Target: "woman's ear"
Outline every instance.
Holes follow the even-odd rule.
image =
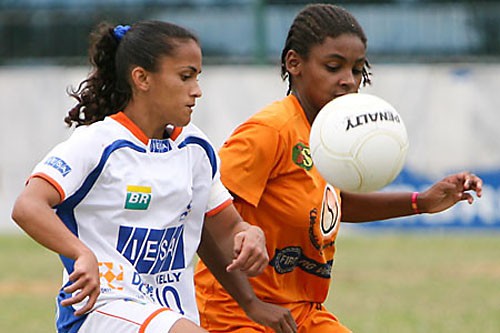
[[[150,82],[150,78],[148,74],[149,74],[144,68],[137,66],[139,67],[134,67],[131,72],[131,78],[132,84],[137,90],[142,91],[147,91],[149,90]]]
[[[298,53],[294,50],[289,50],[286,55],[285,58],[285,62],[287,70],[287,72],[291,75],[296,76],[300,74],[301,70],[302,59]]]

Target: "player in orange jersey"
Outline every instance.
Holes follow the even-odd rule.
[[[309,150],[309,135],[312,122],[322,107],[333,98],[358,91],[360,85],[370,83],[369,66],[366,55],[366,37],[360,25],[350,13],[334,5],[317,4],[307,6],[295,19],[289,31],[281,59],[282,77],[289,80],[289,96],[268,106],[238,127],[220,150],[222,182],[235,197],[234,203],[244,220],[261,227],[265,231],[270,259],[269,265],[260,276],[250,279],[256,294],[262,301],[286,307],[293,315],[297,328],[284,322],[279,325],[281,332],[351,332],[338,319],[323,306],[330,284],[335,251],[335,241],[341,222],[366,222],[416,214],[441,212],[460,201],[473,202],[472,191],[481,196],[482,180],[467,172],[451,175],[438,182],[422,193],[376,193],[362,194],[344,193],[328,185],[313,165]],[[252,321],[213,277],[201,261],[195,275],[198,302],[202,326],[211,332],[272,332],[272,330]]]

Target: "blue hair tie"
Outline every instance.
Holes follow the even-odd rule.
[[[114,35],[117,40],[120,41],[131,27],[128,25],[122,26],[124,25],[117,25],[113,30]]]

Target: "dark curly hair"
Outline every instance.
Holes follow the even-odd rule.
[[[160,57],[172,55],[178,45],[177,40],[194,40],[199,44],[198,38],[188,30],[174,24],[160,21],[149,20],[135,23],[122,37],[114,34],[114,26],[107,22],[100,23],[90,35],[89,59],[93,69],[87,78],[80,83],[77,89],[69,89],[68,94],[77,100],[77,104],[70,109],[64,120],[70,126],[88,125],[120,111],[128,104],[132,96],[132,91],[129,80],[129,74],[134,66],[139,66],[150,72],[158,71],[158,61]]]
[[[306,6],[302,11],[297,14],[288,32],[288,35],[281,56],[281,76],[284,81],[289,79],[288,95],[291,91],[292,82],[286,67],[286,56],[289,50],[293,50],[306,59],[313,46],[322,44],[327,37],[335,38],[343,34],[353,34],[359,37],[365,46],[367,45],[367,38],[362,28],[353,15],[343,8],[335,5],[327,4],[312,4]],[[366,85],[371,83],[370,64],[366,59],[362,73],[362,84]]]

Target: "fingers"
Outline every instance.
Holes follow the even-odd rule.
[[[474,198],[470,192],[471,191],[475,192],[478,198],[482,196],[482,188],[483,184],[482,179],[470,172],[464,172],[450,177],[449,182],[454,183],[456,187],[455,192],[459,197],[456,201],[466,201],[470,204],[473,204]]]
[[[481,178],[470,172],[462,172],[448,176],[437,182],[419,195],[419,205],[423,208],[419,210],[429,213],[435,213],[443,211],[453,206],[460,201],[466,201],[471,205],[474,201],[476,196],[481,198],[482,194],[483,182]]]
[[[242,268],[242,271],[246,273],[248,276],[253,277],[257,276],[263,273],[263,272],[268,265],[269,260],[267,259],[265,260],[258,260],[260,261],[254,263],[251,267],[247,268]]]
[[[296,333],[297,331],[297,327],[296,323],[291,314],[288,310],[282,319],[275,325],[272,328],[278,333]]]
[[[291,312],[288,308],[275,304],[265,302],[259,299],[258,299],[251,303],[251,306],[246,308],[245,311],[249,317],[255,322],[264,326],[272,328],[277,333],[297,333],[297,326]]]
[[[444,179],[446,183],[455,185],[458,192],[470,191],[474,191],[478,197],[482,197],[482,189],[483,183],[481,178],[474,174],[470,172],[462,172],[457,174],[449,176]],[[466,198],[464,197],[459,200],[465,200]],[[469,196],[467,196],[467,201],[468,200]]]
[[[245,237],[243,232],[241,232],[235,235],[234,239],[233,256],[234,258],[231,264],[227,266],[226,270],[229,272],[233,271],[237,269],[240,269],[244,263],[248,260],[248,251],[246,250],[242,252],[243,242]]]
[[[482,196],[482,187],[483,183],[481,179],[479,177],[472,173],[468,173],[466,176],[464,183],[464,189],[466,190],[470,190],[475,191],[477,196],[480,197]]]
[[[62,306],[71,306],[86,301],[82,308],[79,308],[74,314],[78,316],[82,315],[92,309],[96,302],[100,292],[99,273],[98,274],[97,264],[94,260],[93,254],[87,257],[83,256],[76,260],[74,266],[74,271],[69,276],[70,285],[64,288],[64,292],[72,295],[73,296],[60,302]]]
[[[75,280],[72,284],[65,288],[64,287],[64,292],[71,294],[75,294],[69,298],[62,301],[61,304],[63,306],[69,306],[77,304],[87,299],[87,300],[84,306],[76,311],[75,310],[75,315],[78,316],[82,315],[93,308],[100,292],[99,284],[94,282],[92,278],[88,278],[84,275],[80,275],[78,272],[74,272],[69,276],[70,281]]]
[[[234,259],[231,264],[227,266],[226,270],[230,272],[238,269],[250,276],[255,276],[262,273],[268,263],[269,259],[265,245],[265,238],[260,228],[252,227],[251,228],[239,233],[235,236],[233,249]]]
[[[242,246],[241,250],[237,256],[232,262],[231,264],[227,266],[226,270],[230,272],[238,269],[250,276],[255,276],[261,274],[267,265],[269,258],[266,251],[265,251],[259,247],[255,247],[245,242]]]
[[[240,261],[235,259],[227,268],[227,271],[230,272],[235,270],[238,269],[246,274],[247,276],[252,277],[260,275],[264,270],[267,266],[268,260],[262,260],[260,259],[256,261],[251,260],[251,259],[246,261],[242,260]],[[254,263],[250,265],[251,266],[248,266],[250,261]]]
[[[472,204],[474,200],[473,196],[469,193],[465,193],[465,191],[462,195],[460,200],[465,201],[466,201],[470,204]]]
[[[233,255],[234,258],[236,258],[240,255],[245,237],[245,236],[244,232],[239,232],[241,233],[236,234],[234,238]]]
[[[297,326],[295,321],[291,315],[290,313],[290,315],[286,317],[286,321],[284,325],[284,332],[288,333],[288,332],[292,333],[296,333],[297,331]]]

